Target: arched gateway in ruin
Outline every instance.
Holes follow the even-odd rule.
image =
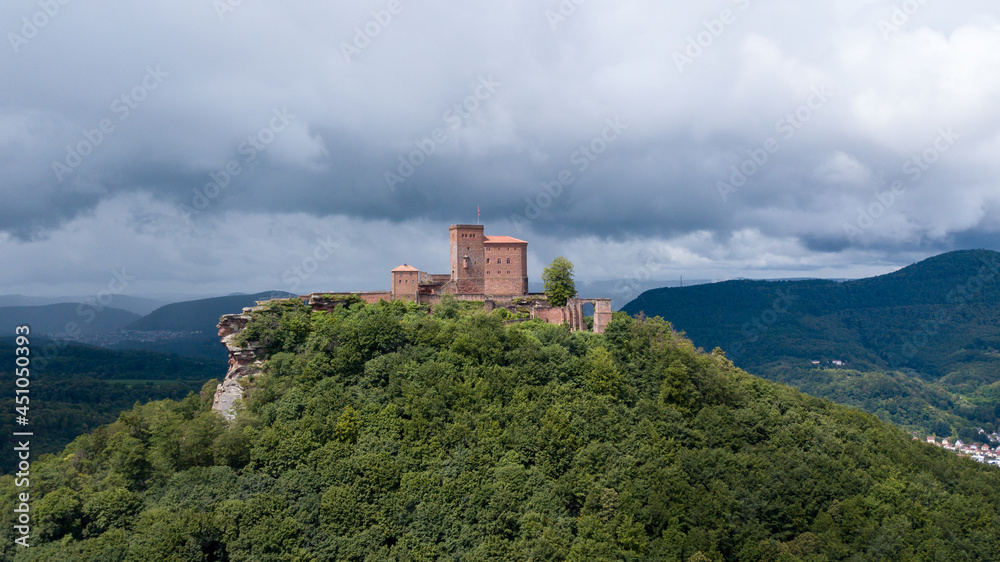
[[[569,312],[569,324],[572,330],[577,331],[587,330],[583,308],[585,304],[590,304],[594,305],[593,326],[594,333],[603,333],[612,316],[611,298],[596,298],[592,299],[578,298],[572,298],[567,301],[566,307]]]

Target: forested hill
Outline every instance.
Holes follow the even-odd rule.
[[[644,293],[621,309],[627,313],[666,317],[697,344],[708,348],[721,347],[742,366],[751,368],[779,357],[844,360],[856,367],[910,367],[935,376],[946,375],[956,350],[986,351],[1000,348],[1000,257],[998,252],[980,250],[945,253],[880,277],[843,282],[817,280],[776,282],[741,280],[682,288],[657,289]]]
[[[15,408],[19,406],[14,361],[0,366],[0,411],[11,414],[0,418],[0,434],[10,436],[15,432],[27,429],[33,432],[32,451],[37,454],[58,452],[78,436],[117,419],[120,413],[140,403],[167,398],[181,399],[193,391],[197,392],[208,381],[222,378],[227,367],[224,361],[200,360],[141,351],[114,351],[61,341],[51,341],[31,336],[30,347],[34,360],[30,372],[32,376],[28,396],[30,427],[20,427],[15,424]],[[14,474],[17,470],[17,458],[13,455],[0,455],[0,474]],[[0,357],[15,357],[17,346],[14,338],[0,338]]]
[[[1000,405],[1000,262],[1000,253],[979,250],[947,253],[879,277],[839,283],[830,281],[734,281],[683,288],[660,289],[646,292],[622,309],[628,313],[664,317],[701,347],[721,347],[738,366],[769,379],[792,384],[810,393],[867,409],[912,430],[973,439],[981,427],[996,432]],[[831,369],[833,360],[844,362],[844,369]],[[820,361],[822,370],[815,369],[811,361]]]
[[[280,291],[270,291],[251,295],[241,294],[168,304],[133,322],[128,326],[129,330],[147,331],[151,330],[174,331],[202,331],[210,333],[214,338],[219,317],[225,314],[240,312],[243,307],[254,306],[257,301],[293,296],[289,293]]]
[[[242,294],[169,304],[159,308],[148,315],[136,320],[127,326],[127,330],[177,332],[186,334],[180,337],[157,341],[127,340],[112,347],[119,349],[141,349],[196,358],[227,360],[227,355],[217,336],[217,326],[220,316],[230,313],[239,312],[245,307],[254,306],[257,301],[294,296],[289,293],[281,291],[271,291],[250,295]]]
[[[15,486],[11,477],[0,479],[1,557],[18,560],[703,560],[994,559],[1000,545],[1000,472],[918,442],[872,416],[759,379],[735,368],[720,352],[701,353],[662,320],[638,321],[618,312],[603,335],[576,333],[535,321],[505,325],[502,310],[486,315],[440,306],[436,316],[406,303],[357,304],[330,312],[314,312],[292,300],[258,311],[244,333],[266,351],[265,369],[248,386],[246,405],[231,424],[210,409],[211,394],[137,406],[108,426],[77,439],[62,452],[31,465],[32,549],[14,547]]]

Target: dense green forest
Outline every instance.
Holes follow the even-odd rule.
[[[35,454],[58,452],[78,436],[117,419],[121,412],[130,409],[137,403],[166,399],[182,399],[193,391],[197,392],[207,380],[222,378],[226,369],[226,362],[192,359],[142,351],[116,351],[31,337],[31,348],[37,355],[46,350],[45,360],[35,362],[29,396],[30,427],[15,426],[15,399],[13,370],[14,342],[11,338],[0,339],[0,357],[12,358],[0,372],[0,410],[8,414],[0,417],[0,432],[7,437],[14,431],[31,431],[35,433],[32,443]],[[14,455],[0,455],[0,472],[10,474],[16,462]]]
[[[1000,550],[1000,472],[926,445],[872,416],[750,375],[734,367],[721,350],[703,354],[662,319],[637,320],[617,312],[604,335],[575,332],[534,321],[507,325],[499,315],[445,309],[435,316],[404,302],[354,305],[317,313],[291,300],[257,312],[244,334],[264,347],[268,357],[263,372],[248,384],[245,405],[232,423],[210,410],[210,388],[181,400],[142,404],[31,466],[32,549],[14,547],[15,484],[12,477],[0,479],[2,558],[20,560],[720,560],[988,560]]]
[[[820,280],[771,282],[744,280],[681,288],[648,291],[622,309],[628,313],[666,317],[698,345],[708,349],[721,346],[736,365],[762,377],[789,384],[815,395],[865,409],[914,432],[979,440],[978,429],[996,432],[1000,408],[1000,254],[979,250],[947,253],[879,277],[839,283]],[[835,360],[844,362],[843,369],[830,363]],[[811,361],[820,361],[819,369]]]

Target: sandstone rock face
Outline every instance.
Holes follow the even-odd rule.
[[[218,333],[229,354],[229,368],[223,382],[218,385],[213,402],[213,410],[221,412],[227,419],[233,419],[236,414],[235,409],[236,401],[242,399],[243,391],[241,380],[260,371],[262,363],[259,359],[259,349],[251,345],[241,348],[234,343],[236,336],[245,328],[251,317],[247,314],[252,309],[245,309],[243,314],[234,314],[223,316],[218,325]]]

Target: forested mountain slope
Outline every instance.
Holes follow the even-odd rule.
[[[114,351],[62,341],[55,342],[31,336],[31,349],[35,360],[29,395],[30,427],[15,426],[15,381],[13,360],[0,368],[0,411],[11,414],[0,418],[0,433],[9,436],[15,431],[29,430],[33,432],[32,451],[37,454],[58,452],[78,436],[117,419],[120,413],[139,403],[168,398],[181,399],[193,391],[197,391],[209,380],[222,377],[226,368],[226,362],[181,357],[142,351]],[[0,474],[11,474],[16,471],[17,458],[12,454],[0,455]],[[16,346],[12,338],[0,338],[0,357],[14,358]]]
[[[751,376],[733,366],[721,353],[703,354],[661,320],[638,321],[618,313],[602,337],[530,321],[505,327],[502,312],[445,318],[397,301],[317,313],[291,300],[258,312],[246,331],[268,354],[263,373],[248,386],[246,406],[231,425],[209,409],[210,394],[143,405],[32,466],[31,495],[35,507],[32,549],[15,549],[12,519],[16,489],[11,478],[0,479],[1,556],[18,560],[701,560],[994,559],[1000,547],[1000,471],[947,455],[866,414]]]
[[[945,253],[884,276],[841,283],[821,280],[776,282],[760,281],[734,281],[691,287],[650,290],[623,308],[626,313],[665,317],[702,348],[721,347],[738,366],[770,379],[791,384],[816,395],[859,406],[915,431],[937,432],[941,436],[960,435],[970,440],[980,426],[995,432],[1000,407],[1000,253],[979,250]],[[843,361],[845,370],[831,368],[833,360]],[[820,360],[820,371],[811,363]]]

